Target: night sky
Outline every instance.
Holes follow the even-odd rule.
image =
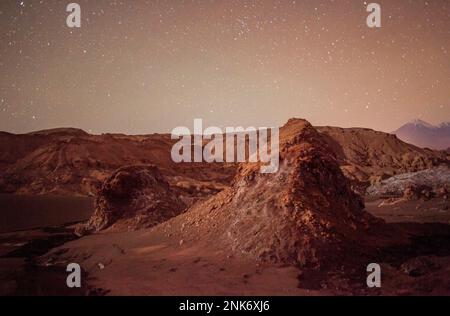
[[[82,28],[69,28],[66,24],[66,7],[71,1],[20,1],[0,0],[0,130],[19,133],[55,127],[78,127],[93,133],[110,132],[138,133],[169,132],[176,126],[192,126],[194,118],[203,118],[204,125],[227,126],[279,126],[292,117],[306,118],[316,125],[354,126],[371,128],[390,132],[409,120],[420,118],[434,124],[450,120],[450,0],[375,1],[382,7],[382,27],[378,29],[366,27],[366,2],[354,0],[237,1],[223,0],[73,1],[81,5]]]

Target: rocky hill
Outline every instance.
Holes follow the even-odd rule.
[[[392,134],[361,128],[317,127],[318,131],[324,135],[329,146],[337,156],[338,162],[346,176],[351,179],[355,187],[361,187],[361,193],[369,185],[398,174],[409,172],[414,172],[438,166],[442,164],[448,165],[449,161],[445,153],[428,149],[421,148],[405,143]]]
[[[171,235],[176,234],[180,240],[180,244],[198,241],[212,241],[221,248],[228,248],[233,253],[263,261],[288,263],[316,269],[332,263],[327,259],[339,257],[347,247],[352,246],[352,255],[369,247],[359,245],[362,235],[373,226],[382,224],[363,210],[361,198],[352,191],[348,179],[342,174],[334,154],[330,149],[324,136],[316,131],[306,120],[292,119],[280,131],[280,171],[274,174],[260,174],[258,164],[243,163],[240,167],[238,173],[231,186],[204,202],[197,203],[186,212],[155,228]]]
[[[170,153],[173,142],[168,134],[138,135],[131,136],[120,134],[91,135],[79,129],[67,128],[60,128],[19,135],[1,132],[0,135],[0,192],[24,194],[95,195],[105,180],[117,169],[129,165],[153,164],[159,169],[171,186],[176,188],[184,197],[192,198],[208,196],[217,192],[230,185],[237,168],[237,164],[188,163],[176,164],[171,160]],[[351,179],[355,189],[361,188],[362,193],[368,185],[397,174],[422,170],[448,162],[448,153],[423,149],[404,143],[393,135],[366,129],[354,128],[346,129],[335,127],[318,127],[317,129],[323,136],[329,148],[333,151],[344,174]]]
[[[118,134],[91,135],[76,129],[57,129],[20,135],[5,133],[0,133],[0,192],[27,194],[94,195],[101,187],[102,182],[108,178],[115,170],[126,165],[155,164],[173,186],[178,187],[191,196],[199,196],[216,192],[220,190],[232,180],[235,171],[234,167],[224,164],[173,164],[170,153],[173,142],[168,135],[156,135],[130,136]]]

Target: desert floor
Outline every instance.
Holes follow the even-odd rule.
[[[213,240],[195,244],[183,243],[154,229],[118,233],[108,232],[83,237],[78,239],[74,236],[70,224],[41,229],[25,230],[0,234],[0,295],[7,295],[305,295],[419,295],[450,294],[450,213],[448,201],[434,199],[430,201],[412,201],[391,205],[380,206],[381,200],[366,201],[366,210],[408,234],[411,240],[410,245],[381,250],[379,263],[382,267],[382,288],[369,290],[366,285],[367,273],[363,267],[345,271],[315,274],[302,272],[296,267],[261,263],[241,258],[216,248]],[[83,285],[81,289],[69,289],[66,285],[66,265],[72,262],[79,263],[83,269]]]

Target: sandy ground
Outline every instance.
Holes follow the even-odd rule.
[[[368,211],[382,218],[411,236],[411,244],[380,250],[380,263],[382,267],[382,289],[367,289],[366,284],[367,273],[364,268],[350,271],[334,272],[319,276],[309,275],[306,282],[297,267],[265,264],[237,257],[214,247],[214,241],[202,244],[183,243],[154,229],[120,233],[102,233],[75,239],[70,233],[70,227],[66,228],[26,231],[0,235],[0,276],[1,280],[0,295],[78,295],[82,294],[95,295],[334,295],[338,294],[347,295],[359,294],[364,295],[430,295],[439,294],[450,295],[450,211],[445,209],[447,201],[417,201],[379,207],[381,201],[370,201],[366,202]],[[65,266],[71,262],[79,263],[83,269],[83,289],[72,290],[65,286]]]
[[[251,262],[236,259],[222,252],[206,249],[200,245],[179,245],[174,241],[163,238],[150,232],[137,232],[135,233],[109,234],[101,234],[80,239],[68,245],[64,258],[74,262],[79,262],[89,273],[90,279],[89,283],[97,287],[108,290],[108,294],[117,295],[241,295],[257,294],[261,295],[277,293],[281,295],[288,295],[307,294],[308,292],[297,289],[297,272],[295,268],[289,267],[263,267]],[[106,238],[109,242],[105,245]]]

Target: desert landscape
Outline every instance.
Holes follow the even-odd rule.
[[[363,295],[450,295],[450,219],[449,200],[450,170],[447,152],[421,148],[405,143],[392,134],[359,128],[315,127],[303,119],[290,119],[280,130],[280,170],[273,174],[259,174],[258,163],[173,163],[170,156],[170,149],[174,142],[169,135],[160,134],[133,136],[117,134],[91,135],[78,129],[56,129],[17,135],[2,133],[0,143],[2,148],[0,181],[2,210],[2,231],[0,235],[1,295]],[[72,262],[79,263],[83,270],[83,286],[79,289],[67,289],[65,267]],[[382,288],[371,289],[366,286],[367,265],[374,262],[382,265]],[[27,210],[40,220],[27,215]]]
[[[258,0],[71,1],[49,0],[1,0],[0,7],[0,294],[9,300],[13,296],[171,296],[172,306],[157,297],[145,302],[153,312],[156,305],[185,312],[176,300],[194,296],[213,302],[218,296],[266,296],[274,311],[279,312],[272,296],[288,296],[297,312],[299,296],[450,296],[450,1]],[[92,312],[86,305],[69,302],[64,310],[76,305]],[[372,303],[351,310],[365,312]]]

